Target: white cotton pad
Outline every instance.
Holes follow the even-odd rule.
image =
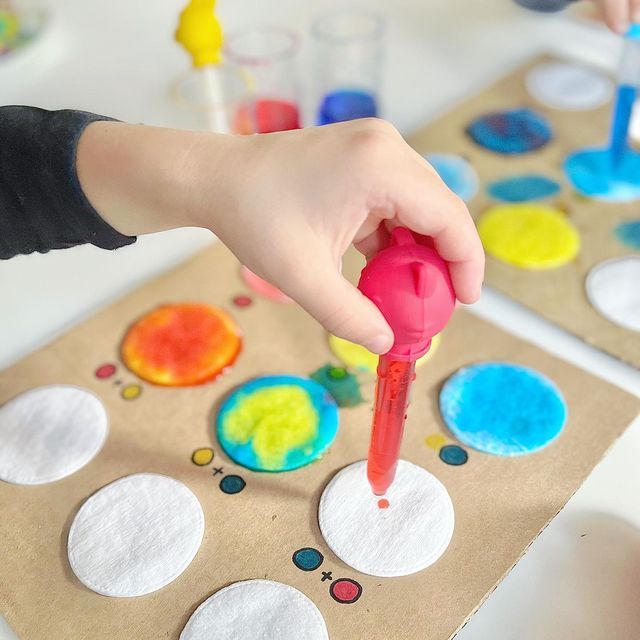
[[[201,604],[190,618],[180,636],[180,640],[238,640],[242,639],[259,640],[328,640],[329,637],[323,617],[313,602],[297,589],[281,583],[265,580],[251,580],[235,583],[217,592]]]
[[[531,95],[541,103],[553,108],[574,111],[588,110],[597,108],[605,104],[610,100],[613,93],[613,83],[609,78],[595,70],[575,64],[567,63],[553,62],[537,66],[528,73],[525,81],[527,89]]]
[[[602,262],[594,267],[589,273],[586,280],[586,290],[589,300],[598,312],[617,325],[635,331],[640,331],[640,256],[627,256]]]
[[[99,398],[87,390],[72,386],[52,385],[34,388],[17,396],[0,407],[0,479],[16,484],[35,485],[54,481],[72,474],[87,464],[100,450],[106,438],[108,430],[108,418],[105,408]]]
[[[124,477],[102,488],[87,500],[79,510],[70,529],[68,539],[68,557],[72,570],[81,582],[97,593],[117,597],[132,597],[151,593],[170,583],[184,571],[194,558],[200,546],[204,531],[204,515],[198,499],[185,485],[175,479],[158,474],[142,473]]]
[[[319,510],[319,525],[326,543],[339,558],[354,569],[367,574],[383,577],[403,576],[422,570],[437,561],[449,545],[454,529],[454,509],[450,498],[443,484],[424,469],[404,460],[399,460],[395,481],[382,499],[373,494],[366,475],[366,461],[357,462],[340,471],[331,481],[322,494]]]

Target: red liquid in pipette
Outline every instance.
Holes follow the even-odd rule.
[[[399,361],[385,355],[380,356],[377,372],[378,376],[376,388],[372,432],[367,468],[367,474],[369,482],[375,495],[383,496],[394,481],[409,400],[410,385],[415,378],[415,361]]]

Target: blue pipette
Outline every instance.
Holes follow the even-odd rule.
[[[618,86],[612,122],[610,138],[610,156],[612,169],[618,168],[627,149],[627,139],[632,110],[640,83],[640,24],[633,24],[625,35],[618,73]]]

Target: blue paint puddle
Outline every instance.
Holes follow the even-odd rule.
[[[373,95],[367,92],[358,90],[337,90],[326,95],[323,99],[318,112],[318,124],[322,125],[362,118],[377,116],[377,106],[376,101]]]
[[[477,174],[473,166],[462,157],[451,154],[447,154],[431,153],[424,156],[425,160],[430,163],[437,172],[448,188],[465,201],[470,201],[477,194],[479,181]]]
[[[527,174],[510,177],[490,183],[487,187],[487,191],[492,198],[507,202],[523,202],[547,198],[555,195],[560,191],[561,187],[559,183],[551,179],[544,176],[532,174]]]
[[[501,456],[513,456],[531,453],[544,448],[559,436],[566,422],[567,408],[563,396],[553,383],[537,371],[509,363],[489,362],[463,368],[446,381],[440,395],[440,410],[445,423],[455,437],[463,443],[480,451]]]
[[[614,232],[617,239],[623,244],[633,249],[640,251],[640,220],[635,220],[633,221],[625,222],[617,225]]]
[[[640,154],[628,148],[614,169],[610,148],[602,149],[589,149],[576,152],[570,155],[564,163],[565,172],[569,180],[576,190],[585,196],[606,201],[622,202],[635,200],[640,198]]]
[[[503,154],[520,154],[530,152],[543,146],[552,139],[552,133],[551,126],[543,116],[527,108],[488,114],[473,121],[466,130],[468,134],[479,145],[495,152]]]
[[[610,145],[611,153],[611,161],[614,167],[620,163],[627,149],[627,137],[633,106],[636,96],[636,87],[629,85],[620,85],[618,88],[614,111]]]

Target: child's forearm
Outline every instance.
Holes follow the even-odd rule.
[[[80,139],[77,152],[77,171],[81,186],[88,199],[105,221],[124,235],[138,235],[186,226],[204,226],[214,229],[218,212],[222,211],[228,216],[233,210],[239,181],[243,178],[242,156],[247,140],[239,137],[208,133],[194,132],[112,122],[95,122],[87,127]]]

